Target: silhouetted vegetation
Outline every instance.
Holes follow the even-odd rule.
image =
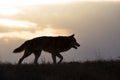
[[[0,66],[0,80],[120,80],[120,61],[90,61],[92,62],[89,61],[85,62],[74,62],[58,64],[57,65],[53,64],[48,64],[50,63],[44,64],[35,65],[33,64],[20,64],[22,65],[13,64],[5,63],[7,64],[1,63]]]

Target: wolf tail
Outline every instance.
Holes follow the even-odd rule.
[[[29,41],[24,42],[20,47],[19,47],[14,50],[13,53],[18,53],[24,51],[22,50],[26,50],[25,49],[29,44],[28,45]]]

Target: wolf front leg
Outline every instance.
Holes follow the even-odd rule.
[[[60,64],[62,62],[63,58],[63,56],[59,53],[57,53],[56,56],[61,59],[59,60],[58,64]]]
[[[51,55],[53,60],[53,63],[56,64],[56,55],[52,53]]]
[[[56,55],[58,56],[57,57],[61,58],[60,59],[58,63],[59,64],[62,62],[63,58],[63,57],[60,53]]]

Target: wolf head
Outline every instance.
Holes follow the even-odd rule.
[[[77,49],[77,47],[81,46],[80,45],[76,40],[74,37],[76,35],[72,34],[74,35],[69,36],[70,43],[70,47]]]

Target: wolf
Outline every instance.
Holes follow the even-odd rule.
[[[80,45],[76,40],[74,37],[74,33],[73,35],[67,36],[55,36],[57,37],[47,36],[37,37],[26,41],[19,47],[14,50],[13,53],[18,53],[24,51],[24,55],[19,59],[18,64],[21,64],[24,59],[33,53],[35,56],[34,63],[37,64],[38,64],[38,58],[40,57],[41,53],[42,50],[47,52],[51,53],[52,59],[53,59],[53,63],[55,64],[59,63],[58,64],[62,62],[63,58],[63,56],[59,53],[64,52],[72,48],[73,48],[77,49]],[[56,62],[56,57],[60,58],[59,62]]]

